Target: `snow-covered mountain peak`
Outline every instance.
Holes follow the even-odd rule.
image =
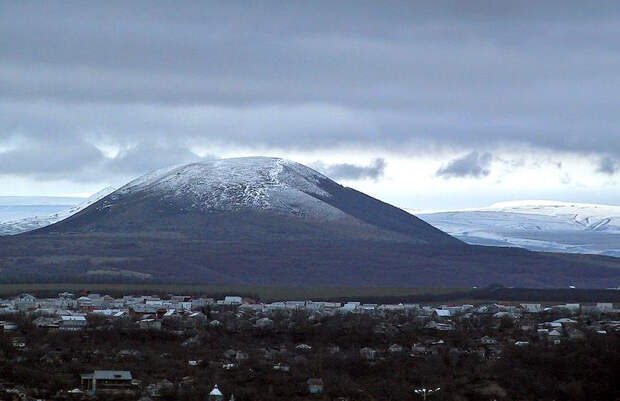
[[[320,179],[324,180],[328,178],[313,170],[298,163],[286,159],[266,157],[244,157],[242,158],[232,158],[178,165],[157,170],[132,181],[120,189],[119,193],[128,193],[149,188],[185,188],[189,185],[195,190],[206,190],[219,185],[227,185],[231,186],[242,185],[249,187],[293,187],[306,192],[328,196],[318,185]]]
[[[183,200],[192,208],[207,210],[235,210],[247,208],[286,211],[294,214],[327,215],[338,214],[335,208],[321,202],[318,198],[327,198],[331,196],[320,184],[330,180],[321,174],[301,164],[284,159],[267,157],[246,157],[240,158],[221,159],[175,166],[158,170],[132,181],[110,196],[111,201],[133,194],[140,193],[176,200]]]

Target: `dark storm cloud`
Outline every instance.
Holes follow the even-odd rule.
[[[347,163],[339,164],[326,164],[318,162],[312,166],[329,177],[336,180],[342,179],[347,180],[354,180],[367,179],[376,180],[383,176],[386,165],[384,158],[376,158],[368,166],[361,166]]]
[[[479,154],[476,150],[459,158],[450,161],[446,166],[442,167],[437,171],[436,175],[448,178],[459,177],[469,177],[478,178],[488,176],[490,172],[489,168],[492,161],[493,157],[490,153]]]
[[[589,8],[577,1],[514,2],[508,1],[343,1],[234,3],[229,1],[133,2],[13,2],[0,0],[0,146],[8,138],[21,148],[1,157],[10,161],[8,170],[20,171],[18,153],[38,152],[45,144],[62,138],[68,145],[58,153],[72,160],[50,166],[33,156],[27,170],[70,172],[96,158],[98,142],[114,143],[126,150],[137,144],[160,143],[165,161],[175,156],[185,160],[193,146],[225,145],[259,149],[312,150],[354,147],[399,152],[404,155],[427,154],[440,148],[489,149],[522,145],[539,149],[620,157],[620,102],[616,88],[620,86],[620,2],[604,0]],[[151,163],[126,157],[114,167],[127,171],[142,169]]]
[[[602,157],[599,161],[597,168],[597,172],[605,174],[612,175],[620,171],[620,162],[617,160],[610,157]]]
[[[57,142],[41,141],[42,142],[26,143],[13,149],[0,153],[0,175],[4,174],[33,177],[41,180],[62,178],[70,174],[78,181],[84,172],[84,168],[91,166],[97,166],[105,160],[103,154],[96,148],[86,143]]]

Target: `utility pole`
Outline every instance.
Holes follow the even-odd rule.
[[[432,394],[440,390],[439,386],[438,388],[434,389],[425,389],[427,388],[414,389],[413,391],[417,394],[422,396],[424,401],[426,401],[427,397]]]

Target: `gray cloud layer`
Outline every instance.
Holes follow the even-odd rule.
[[[437,176],[442,176],[447,178],[462,177],[471,177],[478,178],[488,176],[490,172],[489,168],[494,156],[488,153],[479,154],[476,150],[470,153],[451,161],[445,166],[440,168],[437,172]]]
[[[126,171],[137,172],[160,162],[192,160],[194,146],[218,145],[302,150],[356,147],[400,152],[405,155],[426,154],[439,148],[492,150],[504,146],[522,145],[550,150],[620,158],[620,100],[616,89],[620,86],[620,2],[600,1],[592,8],[573,0],[518,3],[507,1],[372,1],[260,2],[260,6],[225,1],[168,3],[106,1],[102,2],[0,2],[0,151],[6,141],[12,150],[0,154],[0,172],[51,177],[90,167],[98,174]],[[106,169],[92,167],[102,156],[96,142],[116,143],[123,151]],[[154,153],[142,151],[155,146]]]
[[[327,165],[320,162],[315,163],[313,167],[322,172],[329,177],[333,179],[355,180],[366,179],[377,180],[383,176],[386,165],[384,158],[376,158],[368,166],[361,166],[347,163],[337,164],[331,164]]]
[[[620,162],[617,160],[610,157],[603,157],[599,162],[598,166],[597,171],[604,174],[612,175],[620,171]]]

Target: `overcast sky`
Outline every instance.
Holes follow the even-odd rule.
[[[536,2],[500,1],[284,1],[280,2],[132,1],[0,1],[0,195],[87,195],[109,185],[116,185],[155,168],[205,158],[259,155],[283,156],[308,164],[341,182],[399,206],[417,209],[444,209],[481,206],[500,201],[520,199],[547,199],[620,204],[620,1],[585,2],[568,0]]]

